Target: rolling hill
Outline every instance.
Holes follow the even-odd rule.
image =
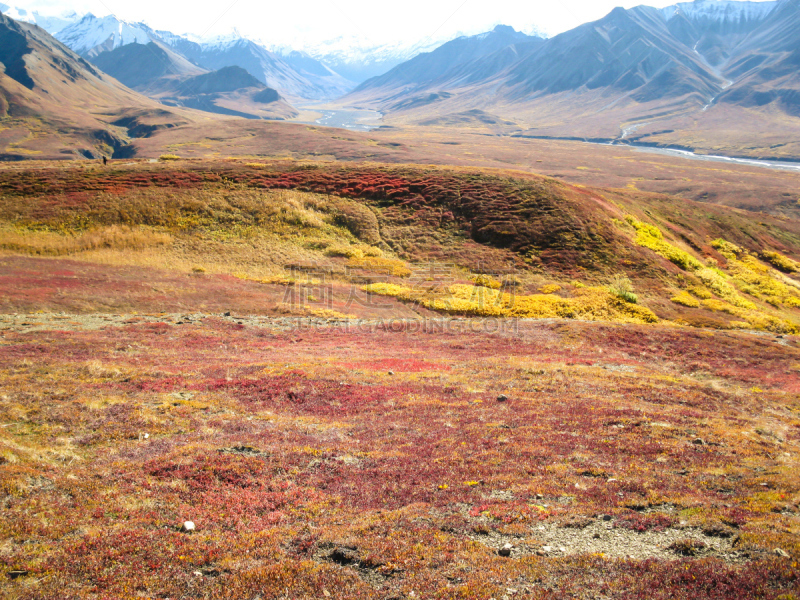
[[[162,44],[150,41],[145,44],[136,42],[120,46],[112,50],[99,53],[90,59],[93,64],[125,85],[144,93],[153,88],[158,89],[160,83],[166,78],[184,78],[204,74],[206,70],[193,64],[186,59]]]

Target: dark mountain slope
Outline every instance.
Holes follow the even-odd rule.
[[[433,51],[421,54],[394,68],[384,75],[368,80],[357,88],[353,93],[378,88],[396,88],[402,86],[422,87],[433,82],[448,79],[459,66],[491,55],[498,51],[514,45],[529,42],[540,45],[544,40],[521,33],[508,26],[498,26],[492,32],[470,37],[461,37],[446,43]]]
[[[732,64],[727,66],[725,74],[735,82],[716,100],[721,103],[734,104],[749,107],[759,107],[771,105],[795,117],[800,117],[800,0],[783,0],[765,21],[743,41]]]
[[[229,66],[218,70],[188,78],[167,80],[163,82],[162,90],[158,97],[166,104],[182,106],[220,114],[256,119],[282,120],[295,116],[298,112],[281,97],[277,91],[266,86],[241,67]]]
[[[182,95],[232,92],[240,89],[253,87],[261,89],[266,86],[241,67],[231,66],[219,70],[192,77],[180,83],[178,90]]]
[[[583,88],[590,90],[608,88],[623,92],[635,92],[631,97],[641,102],[661,97],[671,98],[696,93],[705,97],[719,89],[721,81],[698,56],[691,52],[671,35],[661,14],[653,8],[639,7],[631,10],[616,9],[603,19],[557,36],[534,50],[509,69],[505,75],[511,98],[517,99],[534,94],[551,94]]]
[[[144,90],[162,78],[172,76],[188,76],[202,74],[205,70],[193,64],[169,48],[151,41],[147,45],[136,43],[121,46],[113,50],[99,53],[90,60],[99,68],[114,77],[127,86],[136,89]]]

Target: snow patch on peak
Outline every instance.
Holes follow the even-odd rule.
[[[34,24],[44,29],[52,35],[72,24],[80,19],[79,15],[73,11],[65,11],[59,14],[43,14],[37,11],[31,11],[18,7],[13,7],[7,4],[0,3],[0,12],[13,19],[19,21]]]
[[[693,21],[731,22],[736,23],[747,21],[759,21],[767,17],[775,8],[779,4],[778,0],[763,1],[759,2],[751,1],[723,0],[696,0],[692,2],[683,2],[661,9],[663,15],[667,21],[681,14]]]
[[[152,31],[144,24],[133,24],[120,20],[114,16],[96,17],[89,13],[79,21],[68,26],[57,33],[55,37],[76,52],[86,54],[100,47],[104,50],[109,50],[133,43],[146,44],[153,40]]]

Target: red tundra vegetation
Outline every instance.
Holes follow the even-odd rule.
[[[796,335],[796,222],[646,194],[576,187],[537,176],[469,170],[370,165],[243,164],[136,165],[105,172],[56,168],[0,170],[0,561],[0,597],[12,599],[196,598],[200,599],[363,598],[798,599],[800,588],[800,478],[800,348]],[[543,320],[510,317],[502,306],[493,318],[478,318],[477,298],[514,298],[530,311],[600,298],[603,311]],[[653,315],[652,322],[616,322],[622,302]],[[451,263],[444,280],[430,263]]]

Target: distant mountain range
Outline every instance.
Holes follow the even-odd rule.
[[[354,106],[382,110],[390,123],[480,127],[497,132],[525,136],[632,140],[664,145],[709,146],[717,142],[720,149],[741,147],[756,133],[760,149],[767,138],[778,157],[789,147],[800,154],[800,143],[786,139],[788,131],[800,131],[800,0],[741,2],[722,0],[698,0],[661,9],[642,6],[627,10],[618,7],[601,20],[583,25],[547,40],[522,35],[503,27],[484,35],[454,40],[363,83],[341,102]]]
[[[240,34],[235,29],[230,35],[214,39],[199,39],[166,31],[156,31],[142,23],[128,23],[113,16],[97,17],[91,14],[81,16],[74,12],[58,16],[44,16],[37,12],[13,7],[0,3],[0,11],[15,19],[39,25],[82,56],[92,58],[103,52],[133,43],[146,44],[156,42],[166,45],[202,66],[212,70],[221,66],[241,65],[265,84],[274,87],[287,96],[308,99],[328,99],[343,95],[364,80],[383,73],[421,52],[432,50],[447,40],[430,39],[420,44],[392,44],[374,45],[352,37],[341,37],[315,44],[304,44],[303,49],[258,42]]]
[[[550,38],[522,33],[504,25],[477,36],[463,36],[438,46],[363,54],[359,48],[348,50],[343,39],[311,51],[337,61],[355,79],[396,62],[392,68],[357,85],[326,62],[308,52],[264,46],[237,33],[211,40],[199,40],[108,17],[68,15],[50,17],[0,5],[4,12],[47,28],[76,54],[75,71],[88,70],[87,78],[103,78],[101,69],[126,86],[162,104],[255,119],[287,119],[299,114],[291,104],[304,100],[336,100],[342,106],[381,110],[387,125],[472,128],[482,133],[680,147],[720,153],[768,157],[800,157],[800,0],[743,1],[727,0],[697,0],[660,9],[640,6],[627,10],[618,7],[601,19]],[[18,54],[27,44],[16,32],[0,42],[0,58],[7,77],[31,91],[27,68],[37,62]],[[43,40],[44,30],[3,17],[8,29],[21,28],[35,39]],[[399,62],[402,51],[413,55]],[[54,48],[52,38],[41,46]],[[69,51],[59,45],[58,56]]]

